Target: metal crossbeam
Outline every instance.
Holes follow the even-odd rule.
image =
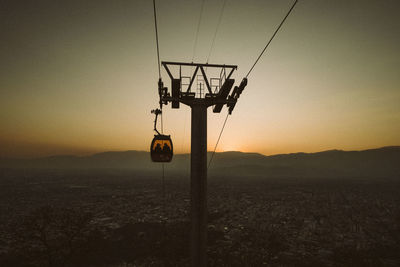
[[[237,65],[232,65],[218,64],[200,63],[193,63],[181,62],[174,62],[162,61],[161,63],[164,67],[168,65],[188,66],[198,66],[214,68],[232,68],[236,70],[237,69]]]
[[[189,106],[201,104],[208,107],[219,104],[220,105],[234,105],[235,100],[231,98],[226,98],[222,99],[217,92],[213,92],[210,82],[213,78],[209,79],[205,70],[205,68],[221,68],[221,71],[225,72],[226,69],[228,69],[227,76],[225,75],[225,80],[230,79],[233,73],[237,69],[237,65],[214,64],[202,63],[198,63],[176,62],[172,62],[162,61],[161,64],[163,66],[171,80],[178,79],[182,79],[181,72],[181,67],[184,66],[191,67],[195,67],[194,71],[191,75],[189,84],[185,92],[182,92],[182,84],[181,86],[179,95],[172,96],[168,93],[160,96],[163,103],[170,102],[179,102]],[[190,94],[195,80],[200,70],[204,83],[207,88],[208,93],[204,95],[204,97],[197,98]],[[179,76],[175,77],[174,76],[170,68],[172,66],[179,66]]]

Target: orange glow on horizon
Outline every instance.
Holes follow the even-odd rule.
[[[6,16],[2,16],[4,47],[0,50],[3,67],[0,71],[0,157],[31,157],[61,154],[85,155],[104,151],[149,150],[153,135],[153,116],[149,111],[158,106],[158,73],[153,21],[147,16],[153,12],[151,3],[138,4],[134,1],[97,2],[94,9],[64,1],[55,5],[46,5],[40,13],[34,12],[41,4],[37,3],[22,8],[11,4]],[[398,74],[399,50],[398,25],[397,3],[383,4],[379,1],[370,1],[362,6],[338,4],[334,1],[303,2],[292,14],[250,75],[247,85],[228,121],[216,151],[233,151],[256,152],[268,155],[297,152],[314,152],[333,149],[359,150],[400,144],[400,78]],[[225,10],[209,61],[218,64],[233,64],[239,66],[233,76],[236,86],[250,69],[259,51],[284,15],[288,4],[283,1],[238,1]],[[192,12],[198,12],[198,6],[186,1],[159,1],[161,61],[203,62],[207,60],[218,20],[218,8],[206,8],[207,19],[202,22],[195,53],[193,35],[199,20]],[[172,136],[174,153],[190,153],[190,108],[182,104],[179,110],[164,105],[163,113],[164,133]],[[213,150],[227,111],[225,106],[220,114],[208,113],[208,151]],[[170,87],[169,75],[162,69],[161,75],[165,86]],[[76,18],[68,19],[72,13]]]

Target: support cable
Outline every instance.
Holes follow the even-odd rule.
[[[162,202],[163,216],[164,217],[163,220],[164,225],[165,227],[166,219],[166,198],[165,181],[165,163],[162,163],[162,194],[163,204]],[[161,133],[163,136],[163,113],[160,114],[161,124]],[[165,232],[165,229],[164,230]]]
[[[294,8],[298,1],[299,0],[295,0],[295,1],[286,15],[281,22],[268,42],[254,63],[245,77],[246,78],[247,78],[253,69],[272,41],[290,14]],[[226,124],[229,114],[229,112],[226,117],[215,146],[213,151],[207,168],[211,167],[210,166],[216,151],[219,142]],[[216,32],[215,33],[214,38],[209,55],[207,62],[207,64],[214,44],[216,33],[217,33],[220,22],[222,15],[223,10],[222,9],[220,16]],[[225,0],[223,8],[224,8],[225,4]]]
[[[280,29],[281,27],[284,23],[287,18],[288,17],[295,6],[297,4],[298,0],[295,0],[294,4],[293,4],[288,12],[277,28],[272,36],[260,54],[254,63],[245,77],[247,78],[254,67],[258,62],[261,57],[271,42],[274,38],[277,33]]]
[[[226,124],[227,120],[229,116],[229,114],[228,112],[222,127],[218,138],[216,144],[214,148],[214,150],[211,156],[207,169],[209,169],[210,166],[214,156],[219,142],[221,137]]]
[[[219,17],[216,29],[214,33],[214,34],[210,50],[207,58],[206,63],[208,63],[214,46],[216,38],[219,28],[222,18],[226,3],[226,0],[224,0],[219,16]]]
[[[157,20],[156,9],[156,5],[155,0],[153,0],[154,19],[155,24],[155,28],[156,40],[157,48],[158,70],[159,78],[161,81],[161,66],[160,61],[159,48],[158,31]]]
[[[201,6],[200,14],[198,22],[197,27],[195,38],[195,41],[193,49],[192,58],[192,62],[193,62],[197,46],[198,36],[201,22],[204,6],[204,4],[205,0],[203,0]]]
[[[198,36],[200,28],[204,6],[204,4],[205,0],[202,0],[201,8],[199,18],[197,25],[196,33],[195,38],[192,54],[192,63],[193,63],[196,50],[197,46]],[[184,147],[185,132],[186,126],[186,114],[185,117],[183,129],[183,134],[182,151]],[[190,72],[191,73],[192,71],[192,67],[191,65]]]
[[[165,182],[165,166],[163,162],[162,164],[162,211],[163,215],[161,219],[162,219],[164,232],[163,241],[164,245],[164,249],[166,248],[165,244],[166,238],[166,208],[165,201],[166,203]],[[153,0],[154,19],[155,25],[156,42],[157,46],[157,60],[159,78],[159,82],[161,82],[161,68],[159,50],[158,29],[157,24],[156,5],[155,0]],[[163,122],[162,105],[160,106],[161,110],[160,116],[161,122],[161,134],[163,134]],[[166,254],[165,250],[164,253]]]

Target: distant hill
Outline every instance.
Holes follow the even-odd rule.
[[[209,171],[209,176],[240,176],[247,177],[254,176],[265,177],[333,177],[400,177],[400,145],[360,151],[349,151],[333,150],[314,153],[297,153],[268,156],[256,153],[228,152],[216,153]],[[142,151],[126,151],[122,152],[108,152],[100,153],[89,156],[55,156],[32,159],[0,159],[0,168],[20,168],[53,169],[121,169],[147,171],[145,172],[158,171],[160,164],[151,162],[149,153]],[[165,164],[167,171],[184,174],[188,174],[190,169],[190,154],[177,154],[171,163]]]
[[[284,154],[269,156],[264,156],[260,154],[233,152],[217,153],[213,161],[213,169],[218,173],[224,172],[228,175],[253,176],[296,177],[390,177],[396,177],[400,178],[400,146],[395,146],[359,151],[350,151],[332,150],[314,153],[300,153]]]

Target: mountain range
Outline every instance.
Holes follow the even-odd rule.
[[[352,151],[332,150],[314,153],[296,153],[267,156],[256,153],[247,153],[235,151],[216,153],[209,169],[209,175],[228,176],[293,177],[387,177],[400,178],[400,145],[359,151]],[[155,172],[159,171],[161,164],[151,162],[149,153],[142,151],[124,151],[120,152],[105,152],[87,156],[74,156],[66,155],[54,156],[31,159],[0,159],[0,168],[12,169],[16,168],[35,169],[123,169],[150,172]],[[174,173],[189,174],[190,166],[190,154],[175,154],[171,163],[165,164],[166,170]],[[212,156],[210,151],[208,157]]]

